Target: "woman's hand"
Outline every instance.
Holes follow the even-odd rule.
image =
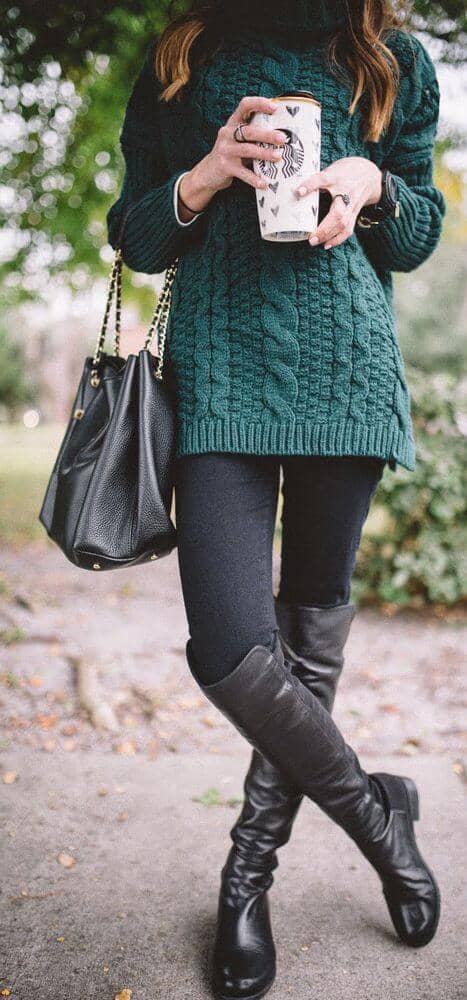
[[[202,211],[217,191],[228,188],[235,176],[255,188],[262,189],[267,187],[267,180],[257,175],[245,164],[254,159],[280,161],[282,157],[281,149],[266,148],[257,143],[268,143],[278,147],[285,145],[287,138],[284,132],[252,124],[245,124],[242,131],[246,142],[239,142],[233,138],[236,125],[246,122],[254,112],[264,112],[272,115],[279,105],[268,98],[256,96],[244,96],[224,126],[219,129],[213,149],[190,171],[182,179],[179,187],[181,198],[195,211]]]
[[[327,190],[334,200],[329,211],[314,233],[310,234],[309,241],[312,246],[324,243],[324,249],[329,249],[342,243],[352,235],[357,217],[363,206],[377,203],[381,197],[382,189],[381,182],[382,174],[379,168],[371,161],[363,157],[349,157],[337,160],[325,169],[310,176],[307,180],[302,182],[297,190],[297,197],[303,197],[316,190]],[[350,200],[347,206],[343,198],[336,198],[336,194],[347,194]]]

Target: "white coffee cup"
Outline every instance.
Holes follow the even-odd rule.
[[[270,148],[281,148],[284,159],[277,161],[253,159],[254,173],[268,180],[268,188],[256,190],[256,197],[261,237],[268,241],[285,242],[305,240],[318,226],[319,192],[313,192],[301,198],[296,192],[301,180],[320,170],[321,130],[321,105],[309,91],[294,91],[271,99],[278,102],[278,110],[272,115],[258,111],[250,118],[250,123],[286,132],[289,142],[279,147],[268,143],[260,144]]]

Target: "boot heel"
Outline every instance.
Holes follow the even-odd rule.
[[[412,779],[405,777],[403,779],[407,798],[409,812],[413,821],[418,821],[420,817],[419,797],[417,787]]]

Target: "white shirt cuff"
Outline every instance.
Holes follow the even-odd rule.
[[[180,174],[176,181],[174,185],[173,191],[174,205],[174,210],[177,221],[181,226],[188,226],[192,224],[199,216],[201,212],[196,213],[193,218],[188,221],[182,221],[179,215],[178,208],[178,190],[180,182],[182,178],[189,171],[185,171],[184,173]]]

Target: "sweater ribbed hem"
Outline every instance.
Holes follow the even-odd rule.
[[[410,434],[402,431],[396,422],[383,423],[367,426],[350,419],[332,423],[322,424],[310,421],[282,423],[252,423],[231,417],[221,419],[203,418],[178,422],[176,456],[217,451],[263,455],[271,454],[286,455],[312,454],[326,456],[372,456],[386,459],[392,468],[398,463],[410,471],[415,469],[415,444]]]

